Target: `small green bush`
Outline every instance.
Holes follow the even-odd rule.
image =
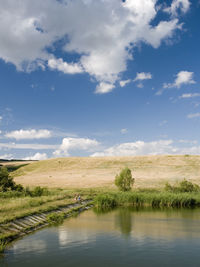
[[[200,192],[200,187],[196,184],[191,183],[193,182],[188,181],[185,179],[179,183],[178,184],[173,186],[168,183],[165,184],[165,191],[170,192],[176,193],[191,192]]]
[[[24,190],[26,196],[36,197],[45,196],[49,195],[50,193],[47,188],[43,187],[45,188],[43,188],[39,186],[35,187],[32,191],[29,187],[26,187]]]
[[[46,195],[48,194],[48,192],[47,188],[43,188],[39,186],[38,186],[34,188],[35,189],[31,191],[31,196],[36,197]]]
[[[122,169],[119,175],[116,175],[115,180],[115,184],[119,189],[121,191],[130,191],[135,179],[132,176],[131,171],[128,167],[124,167],[126,168]]]
[[[60,224],[64,221],[65,217],[64,213],[53,213],[47,216],[47,222],[50,224]]]
[[[16,184],[13,180],[13,179],[10,175],[6,167],[1,167],[0,170],[0,191],[2,192],[11,191],[9,190],[14,191],[22,192],[23,190],[23,186],[19,184]]]

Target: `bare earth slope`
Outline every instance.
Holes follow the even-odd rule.
[[[181,156],[170,156],[147,156],[125,157],[104,157],[100,158],[78,157],[51,159],[32,163],[19,169],[13,173],[15,177],[15,181],[24,185],[35,186],[39,185],[49,187],[60,187],[64,188],[68,187],[73,188],[110,187],[114,187],[113,183],[115,176],[123,167],[128,166],[132,171],[133,176],[136,180],[135,185],[137,187],[163,187],[167,181],[172,182],[180,181],[185,178],[200,185],[200,156],[189,156],[185,155]]]

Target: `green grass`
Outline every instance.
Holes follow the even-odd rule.
[[[6,248],[7,244],[7,242],[3,240],[0,240],[0,254],[3,253]]]
[[[83,199],[92,199],[96,194],[96,192],[92,190],[70,190],[48,189],[48,195],[35,197],[29,196],[24,196],[22,193],[21,195],[15,192],[10,192],[0,193],[0,223],[5,223],[11,221],[15,219],[34,214],[35,213],[40,213],[46,211],[50,211],[69,204],[74,203],[74,195],[79,193]]]
[[[51,213],[53,214],[49,214],[47,217],[47,222],[51,225],[55,225],[60,224],[64,221],[65,217],[65,214],[63,213]]]
[[[157,192],[116,192],[118,193],[114,193],[100,194],[95,197],[94,203],[97,208],[113,208],[119,206],[123,206],[128,205],[142,207],[142,206],[163,207],[191,207],[200,206],[200,194],[198,193],[179,193]]]

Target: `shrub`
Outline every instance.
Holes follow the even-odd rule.
[[[116,175],[115,180],[115,185],[122,191],[130,191],[131,189],[131,187],[134,183],[134,178],[132,177],[131,170],[127,167],[123,169],[122,169],[119,175]]]
[[[49,224],[60,224],[64,221],[65,217],[64,213],[53,213],[47,216],[47,220]]]
[[[23,190],[23,186],[19,184],[17,186],[16,184],[13,180],[13,179],[10,175],[6,167],[1,167],[0,170],[0,191],[1,191],[5,192],[10,190],[22,192]]]
[[[188,181],[185,179],[179,183],[178,184],[173,186],[168,183],[166,183],[165,187],[165,191],[177,193],[184,192],[198,192],[200,191],[200,187],[196,184],[191,183],[193,182]]]
[[[44,195],[47,190],[46,188],[43,188],[39,186],[37,186],[37,188],[36,186],[32,192],[31,191],[32,196],[36,197]]]
[[[26,187],[24,191],[25,191],[25,194],[26,196],[37,197],[48,195],[49,195],[49,192],[47,188],[43,188],[39,186],[35,187],[32,191],[29,187]]]

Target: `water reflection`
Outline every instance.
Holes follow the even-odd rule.
[[[190,210],[177,210],[171,209],[161,210],[149,209],[121,208],[110,211],[94,211],[90,210],[81,214],[76,218],[72,218],[65,220],[63,224],[59,226],[44,229],[26,237],[14,243],[12,247],[7,251],[4,259],[0,259],[0,266],[19,267],[46,267],[57,266],[61,267],[70,266],[74,267],[80,265],[90,267],[113,266],[134,266],[150,266],[160,266],[161,261],[163,266],[199,266],[200,228],[200,209]],[[191,255],[189,258],[188,253]]]
[[[26,253],[36,251],[39,253],[44,253],[46,251],[47,247],[46,241],[38,239],[40,240],[32,240],[31,242],[27,240],[28,241],[22,242],[17,242],[13,244],[13,249],[12,249],[14,254],[21,253]]]
[[[96,226],[99,231],[99,227],[103,227],[106,219],[106,227],[109,231],[114,230],[119,230],[124,237],[133,236],[139,238],[147,237],[160,239],[164,238],[170,240],[178,238],[186,239],[191,238],[200,238],[200,209],[163,209],[143,208],[128,207],[124,208],[121,208],[110,211],[111,210],[95,210],[95,212],[98,216],[98,221],[102,222]],[[108,221],[107,216],[114,219]],[[113,225],[113,221],[116,223]],[[101,229],[105,231],[107,229]]]
[[[132,228],[132,216],[131,212],[127,207],[126,209],[120,208],[117,212],[116,217],[115,215],[116,227],[119,228],[122,234],[127,237],[131,234]]]

